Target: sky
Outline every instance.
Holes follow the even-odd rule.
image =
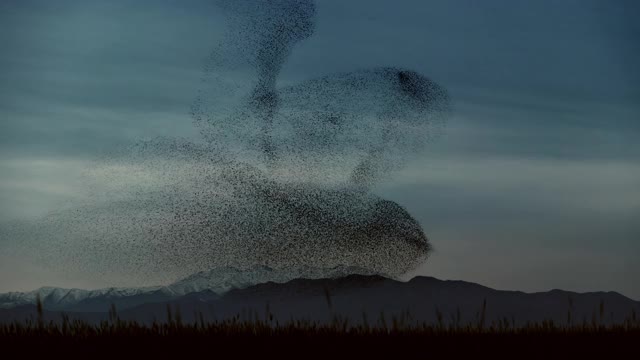
[[[404,0],[319,0],[315,36],[295,46],[279,81],[284,84],[333,73],[383,66],[398,66],[421,72],[449,90],[455,108],[444,133],[395,176],[377,186],[375,193],[402,204],[421,224],[436,250],[413,274],[476,282],[500,289],[543,291],[555,288],[578,291],[616,291],[640,300],[640,132],[640,25],[636,20],[640,7],[634,0],[599,1],[593,0],[538,1]],[[197,94],[205,58],[222,37],[223,23],[216,7],[208,0],[107,1],[87,0],[5,0],[0,3],[0,222],[36,218],[75,198],[79,173],[96,157],[135,140],[157,136],[198,137],[188,111]],[[41,270],[26,268],[0,252],[0,291],[29,290],[42,285],[71,286],[96,286],[47,277]]]

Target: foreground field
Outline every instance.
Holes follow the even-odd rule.
[[[269,320],[241,321],[237,318],[221,322],[199,322],[191,324],[182,323],[180,315],[170,315],[171,321],[149,325],[120,320],[114,312],[111,320],[95,325],[67,318],[60,322],[45,322],[40,318],[0,325],[0,344],[5,353],[34,354],[40,352],[51,354],[62,352],[69,355],[91,356],[132,354],[151,355],[181,355],[206,352],[214,356],[231,351],[235,355],[251,354],[305,357],[325,356],[337,356],[346,354],[395,356],[408,353],[425,355],[474,356],[489,354],[493,357],[521,358],[595,356],[618,357],[637,354],[640,337],[640,319],[630,318],[622,325],[602,325],[595,323],[585,323],[578,325],[557,325],[552,322],[532,323],[522,327],[513,327],[507,322],[458,326],[442,322],[438,324],[406,325],[394,318],[383,326],[351,326],[347,320],[336,318],[332,324],[324,325],[303,321],[293,321],[282,324]]]

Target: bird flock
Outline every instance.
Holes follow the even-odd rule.
[[[2,235],[21,239],[22,250],[46,265],[68,273],[121,283],[123,279],[140,284],[170,282],[197,272],[227,265],[241,269],[264,265],[276,269],[305,267],[324,268],[351,266],[390,276],[400,276],[426,260],[432,246],[419,223],[401,205],[374,194],[374,186],[384,179],[389,179],[441,132],[451,109],[447,90],[416,71],[389,66],[331,74],[285,86],[278,86],[281,70],[297,45],[313,37],[318,16],[314,0],[215,0],[227,20],[227,32],[207,60],[200,90],[190,112],[201,135],[199,140],[164,137],[140,141],[106,155],[86,171],[88,196],[35,222],[13,226]]]

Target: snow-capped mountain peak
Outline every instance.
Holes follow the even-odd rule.
[[[208,291],[221,295],[232,289],[242,289],[254,285],[268,282],[283,283],[296,279],[339,278],[350,274],[367,275],[375,274],[365,269],[348,266],[340,266],[332,268],[323,268],[303,267],[295,269],[275,269],[265,266],[255,266],[247,269],[241,269],[234,267],[221,267],[197,273],[165,286],[158,286],[134,288],[121,288],[113,287],[94,290],[70,289],[51,287],[44,287],[28,292],[12,292],[0,294],[0,308],[11,308],[19,306],[35,304],[38,294],[44,307],[48,309],[62,310],[70,307],[84,304],[86,309],[104,309],[112,303],[124,308],[146,302],[163,301],[193,293]]]

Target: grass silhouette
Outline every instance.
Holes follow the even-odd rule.
[[[167,321],[148,324],[120,319],[114,305],[109,308],[108,319],[95,324],[73,319],[67,314],[62,315],[61,321],[44,320],[42,304],[38,296],[36,307],[38,316],[0,325],[0,343],[3,349],[19,351],[32,348],[35,343],[40,350],[84,349],[91,352],[106,352],[123,347],[147,355],[151,352],[164,355],[171,353],[182,354],[203,349],[257,351],[275,346],[287,349],[301,348],[320,353],[339,348],[360,355],[365,354],[382,355],[391,347],[397,351],[422,350],[435,354],[471,354],[478,349],[498,349],[503,352],[510,351],[512,356],[519,358],[556,354],[568,356],[604,354],[608,357],[622,355],[629,351],[637,351],[637,344],[640,339],[640,320],[634,311],[620,324],[604,324],[605,308],[604,303],[600,304],[591,321],[574,322],[569,308],[566,324],[548,321],[517,326],[512,318],[486,323],[486,301],[482,304],[474,322],[461,324],[459,311],[446,319],[445,314],[436,308],[436,323],[414,323],[408,311],[389,318],[383,313],[378,314],[376,322],[369,323],[370,315],[363,313],[363,321],[353,325],[349,319],[335,314],[329,324],[293,319],[284,323],[275,320],[267,305],[265,314],[250,313],[254,320],[248,320],[239,314],[231,318],[218,321],[205,321],[203,314],[198,314],[196,322],[184,323],[179,308],[167,305]],[[331,295],[326,292],[327,304],[331,310]]]
[[[265,314],[261,315],[257,312],[248,311],[224,320],[205,321],[202,313],[197,314],[195,322],[183,323],[180,307],[167,305],[166,309],[168,322],[153,321],[152,325],[119,318],[115,305],[110,306],[108,312],[108,320],[95,324],[73,319],[67,314],[62,314],[61,321],[45,321],[43,306],[39,296],[36,300],[37,318],[27,318],[22,322],[0,323],[0,336],[5,337],[27,336],[44,337],[62,337],[136,336],[173,336],[177,335],[232,336],[247,334],[265,336],[285,336],[293,334],[351,336],[438,335],[527,334],[640,334],[640,320],[635,311],[628,315],[622,323],[612,324],[604,324],[605,306],[603,302],[599,303],[598,316],[594,310],[592,321],[573,322],[571,308],[567,312],[567,323],[561,324],[550,320],[539,322],[529,322],[522,326],[516,326],[515,319],[505,318],[486,324],[486,315],[487,304],[486,299],[476,314],[476,321],[461,325],[459,308],[446,322],[444,313],[435,308],[437,322],[433,323],[417,323],[412,321],[408,310],[393,316],[388,320],[383,312],[379,313],[375,324],[369,325],[369,314],[363,313],[363,322],[352,324],[349,318],[333,313],[330,293],[326,291],[326,302],[333,315],[330,323],[322,323],[299,319],[281,323],[272,316],[267,303]]]

